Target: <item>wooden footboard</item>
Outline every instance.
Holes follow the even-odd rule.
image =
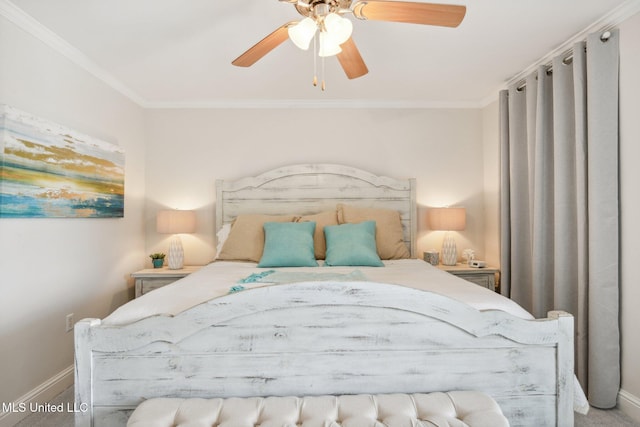
[[[573,426],[573,318],[566,313],[552,312],[547,319],[523,320],[500,311],[479,312],[467,305],[443,296],[400,286],[375,283],[321,283],[315,282],[264,287],[215,299],[172,317],[156,316],[125,326],[107,326],[95,319],[84,319],[76,324],[76,406],[88,409],[76,413],[76,426],[124,426],[130,412],[145,399],[156,397],[228,397],[345,394],[422,393],[435,391],[476,390],[485,392],[496,400],[513,426]]]

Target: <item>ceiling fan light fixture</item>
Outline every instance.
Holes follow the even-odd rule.
[[[319,47],[318,56],[323,57],[333,56],[339,54],[342,50],[338,41],[332,34],[324,31],[319,32]]]
[[[300,21],[287,22],[265,37],[233,61],[234,66],[249,67],[280,45],[288,38],[298,47],[303,50],[308,50],[313,39],[314,43],[313,53],[314,71],[317,67],[317,55],[324,57],[335,55],[348,78],[352,79],[360,77],[368,73],[368,69],[351,36],[353,29],[352,20],[344,17],[349,12],[355,19],[428,25],[454,28],[460,25],[466,14],[466,6],[460,5],[429,3],[406,0],[279,0],[280,2],[292,4],[298,13],[304,18]],[[324,70],[324,59],[321,63]],[[322,87],[324,91],[324,77]]]
[[[289,37],[294,44],[299,48],[303,50],[308,50],[311,42],[317,30],[317,25],[315,20],[309,17],[302,19],[298,24],[293,26],[289,27],[288,32]]]
[[[347,41],[351,35],[353,30],[353,25],[351,21],[343,17],[336,13],[329,13],[324,19],[324,27],[331,36],[335,38],[336,42],[340,45]]]

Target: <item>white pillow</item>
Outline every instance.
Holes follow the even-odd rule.
[[[232,223],[227,223],[218,231],[216,235],[217,237],[216,256],[216,260],[221,252],[223,246],[229,235],[231,228]]]

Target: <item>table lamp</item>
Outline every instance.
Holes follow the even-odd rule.
[[[184,233],[193,233],[196,228],[196,218],[195,211],[187,210],[163,210],[158,212],[157,217],[157,232],[165,234],[173,234],[170,244],[167,257],[169,269],[181,269],[184,264],[184,252],[181,240],[179,234]]]
[[[465,208],[457,207],[445,207],[443,208],[430,208],[427,213],[428,218],[429,228],[433,230],[446,231],[443,241],[441,259],[443,265],[455,265],[457,262],[457,250],[454,236],[450,231],[461,231],[465,229],[466,223],[466,212]]]

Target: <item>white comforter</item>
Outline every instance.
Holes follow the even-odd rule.
[[[258,268],[256,263],[216,261],[182,279],[171,284],[148,293],[118,308],[101,323],[108,325],[122,325],[155,315],[175,315],[205,301],[228,294],[231,287],[237,286],[239,281],[255,273],[259,273],[272,269]],[[395,284],[438,293],[466,303],[479,310],[501,310],[523,319],[533,319],[533,316],[513,301],[487,289],[440,270],[421,260],[404,260],[384,261],[385,267],[311,267],[277,268],[276,271],[316,272],[350,274],[358,271],[364,274],[368,281]],[[574,410],[585,414],[589,407],[587,400],[578,382],[574,378]],[[241,285],[247,289],[269,285],[269,283],[250,283]]]
[[[258,268],[256,263],[215,261],[200,270],[172,284],[153,291],[124,305],[103,320],[103,324],[120,325],[130,323],[154,315],[175,315],[205,301],[228,294],[231,287],[238,285],[238,281],[251,275],[272,269]],[[438,293],[466,303],[479,310],[499,309],[522,318],[531,319],[531,315],[513,301],[487,289],[442,271],[421,260],[420,259],[385,261],[385,267],[311,267],[277,268],[276,271],[327,272],[348,274],[358,270],[365,275],[368,281],[395,284]],[[241,285],[247,289],[268,285],[268,283],[250,283]]]

